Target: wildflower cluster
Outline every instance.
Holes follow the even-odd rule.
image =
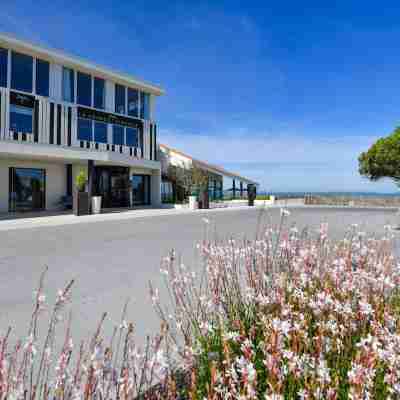
[[[284,230],[282,225],[276,229],[269,229],[254,241],[238,241],[233,239],[217,242],[203,242],[200,247],[204,262],[204,272],[197,277],[176,261],[174,253],[164,261],[163,269],[171,295],[174,318],[158,301],[156,308],[160,315],[173,328],[169,332],[178,344],[180,333],[184,338],[180,353],[187,369],[192,371],[192,382],[188,391],[192,399],[263,399],[267,400],[294,399],[400,399],[400,269],[392,255],[390,226],[382,239],[368,237],[354,225],[342,241],[329,242],[327,225],[323,224],[313,237],[293,227]],[[288,212],[282,212],[282,220],[288,216]]]

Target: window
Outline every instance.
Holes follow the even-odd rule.
[[[91,107],[92,103],[92,79],[90,75],[79,72],[77,74],[77,102],[78,104],[86,106]]]
[[[13,212],[18,211],[22,211],[41,210],[45,208],[46,178],[46,174],[44,169],[22,168],[17,168],[11,167],[9,170],[9,210]]]
[[[39,95],[48,97],[49,95],[49,71],[50,67],[48,62],[43,60],[37,59],[36,64],[36,93]]]
[[[94,78],[94,107],[100,109],[104,109],[105,107],[105,82],[103,79],[99,78]]]
[[[17,133],[33,133],[33,109],[31,108],[10,104],[10,130]]]
[[[138,132],[137,128],[126,128],[126,145],[129,146],[134,147],[138,147]]]
[[[6,49],[0,48],[0,86],[3,87],[7,87],[7,79],[8,61],[8,50]]]
[[[150,120],[150,95],[147,93],[141,92],[141,101],[140,114],[140,118],[148,120],[149,118]]]
[[[78,140],[85,141],[92,141],[92,120],[85,119],[81,118],[78,118]]]
[[[31,93],[33,84],[33,57],[14,52],[12,52],[11,82],[11,88],[22,91]]]
[[[126,101],[125,96],[126,88],[123,86],[116,84],[115,87],[115,112],[121,114],[126,114],[125,99]]]
[[[95,121],[94,124],[94,141],[96,142],[103,143],[107,143],[107,124],[102,122]]]
[[[62,86],[62,92],[63,100],[66,102],[74,103],[75,99],[74,92],[74,81],[75,75],[73,70],[65,67],[63,67]]]
[[[138,117],[139,115],[139,94],[137,90],[128,88],[128,114],[129,116]]]
[[[124,127],[123,127],[119,125],[113,125],[113,144],[118,145],[124,145]]]

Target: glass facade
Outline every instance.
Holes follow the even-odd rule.
[[[107,125],[108,124],[96,121],[94,123],[94,141],[96,142],[103,143],[107,143]]]
[[[9,169],[9,209],[11,212],[20,211],[43,210],[45,207],[45,189],[46,177],[44,169],[22,168],[12,168]]]
[[[125,128],[123,126],[117,125],[113,125],[113,144],[120,145],[124,145],[125,140],[124,139]]]
[[[3,87],[7,87],[7,80],[8,62],[8,50],[6,49],[0,48],[0,86]]]
[[[36,64],[36,93],[39,95],[48,97],[49,95],[49,80],[50,66],[48,62],[43,60],[37,59]]]
[[[140,113],[140,118],[148,120],[149,118],[150,120],[150,95],[147,93],[141,92],[141,96]]]
[[[10,130],[17,133],[33,133],[33,110],[34,109],[10,104]]]
[[[138,147],[138,130],[133,128],[126,128],[126,145],[129,146],[134,147]]]
[[[74,87],[75,75],[73,70],[65,67],[63,67],[62,78],[62,94],[63,100],[67,102],[74,103],[75,99],[74,92]]]
[[[146,175],[132,175],[131,179],[132,193],[132,206],[139,205],[150,205],[150,176]]]
[[[16,52],[12,52],[11,63],[12,63],[11,72],[11,88],[13,89],[31,93],[33,88],[33,58],[30,56],[22,54]]]
[[[117,84],[115,86],[115,112],[121,114],[125,114],[126,112],[126,106],[125,108],[126,98],[125,96],[126,92],[125,87]]]
[[[85,141],[92,141],[93,135],[93,131],[92,127],[93,125],[91,120],[80,118],[78,118],[78,140]]]
[[[91,107],[92,103],[92,79],[90,75],[78,71],[77,76],[77,102],[78,104],[86,106]]]
[[[94,77],[94,107],[100,109],[105,109],[105,82],[103,79]]]
[[[135,117],[139,117],[139,94],[138,90],[134,89],[128,88],[128,94],[127,92],[128,100],[128,115],[131,116]]]

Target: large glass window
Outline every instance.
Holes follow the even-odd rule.
[[[138,147],[138,129],[136,128],[126,128],[126,145],[129,146],[134,147]]]
[[[132,175],[131,179],[132,193],[132,205],[145,205],[150,204],[150,176],[142,175]]]
[[[148,120],[149,118],[150,120],[150,95],[147,93],[141,92],[141,101],[140,114],[140,118]]]
[[[7,87],[7,79],[8,61],[8,50],[6,49],[0,48],[0,86],[3,87]]]
[[[11,167],[9,175],[9,208],[11,212],[20,211],[41,210],[45,208],[45,169],[21,168],[15,168]]]
[[[48,62],[43,60],[37,59],[36,64],[36,92],[38,95],[45,96],[49,97],[49,73],[50,67]]]
[[[125,94],[126,92],[125,87],[117,84],[115,86],[115,112],[121,114],[125,114],[126,112],[125,102],[126,102]]]
[[[125,141],[124,140],[124,133],[125,129],[123,126],[117,125],[113,125],[113,144],[118,145],[124,145]]]
[[[94,107],[100,109],[104,109],[105,107],[105,82],[103,79],[99,78],[94,78]]]
[[[107,143],[107,124],[102,122],[95,121],[94,124],[94,141],[96,142],[103,143]]]
[[[92,123],[94,121],[88,119],[78,118],[78,140],[87,141],[92,141],[93,134]]]
[[[10,130],[17,133],[33,133],[33,109],[12,104],[10,104]]]
[[[90,75],[78,71],[77,76],[77,102],[78,104],[86,106],[91,107],[92,103],[92,79]]]
[[[128,88],[128,95],[127,93],[128,99],[128,115],[135,117],[139,117],[139,94],[138,90],[134,89]]]
[[[33,84],[33,58],[30,56],[14,52],[12,52],[11,83],[11,87],[14,89],[31,93]]]
[[[74,70],[64,67],[63,67],[62,88],[62,92],[63,100],[66,102],[74,103],[75,98],[74,93]]]

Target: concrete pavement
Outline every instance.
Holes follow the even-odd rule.
[[[0,222],[0,328],[3,332],[9,324],[15,327],[15,334],[25,336],[32,309],[33,292],[37,285],[40,273],[46,264],[50,268],[46,281],[46,292],[50,302],[54,299],[56,291],[72,278],[76,280],[73,290],[71,309],[73,313],[73,334],[77,340],[93,331],[103,310],[109,313],[105,328],[110,333],[114,323],[118,323],[125,299],[130,298],[129,319],[135,322],[138,334],[152,333],[158,326],[158,321],[152,310],[148,293],[148,281],[153,280],[157,286],[162,286],[159,270],[160,260],[174,247],[185,263],[199,269],[199,262],[195,247],[196,243],[205,237],[205,228],[221,237],[233,236],[240,238],[244,236],[251,238],[255,236],[257,224],[266,225],[279,223],[279,207],[264,210],[248,207],[190,212],[179,210],[161,210],[156,215],[152,209],[113,214],[77,218],[79,223],[48,224],[36,225],[32,222],[22,228],[17,222],[22,220]],[[384,225],[397,223],[396,209],[369,209],[292,207],[288,223],[295,223],[301,228],[305,226],[316,229],[320,222],[328,222],[331,234],[335,237],[340,237],[350,224],[358,223],[362,231],[382,233]],[[205,217],[212,222],[208,225],[203,222]],[[10,228],[10,222],[17,224]]]

